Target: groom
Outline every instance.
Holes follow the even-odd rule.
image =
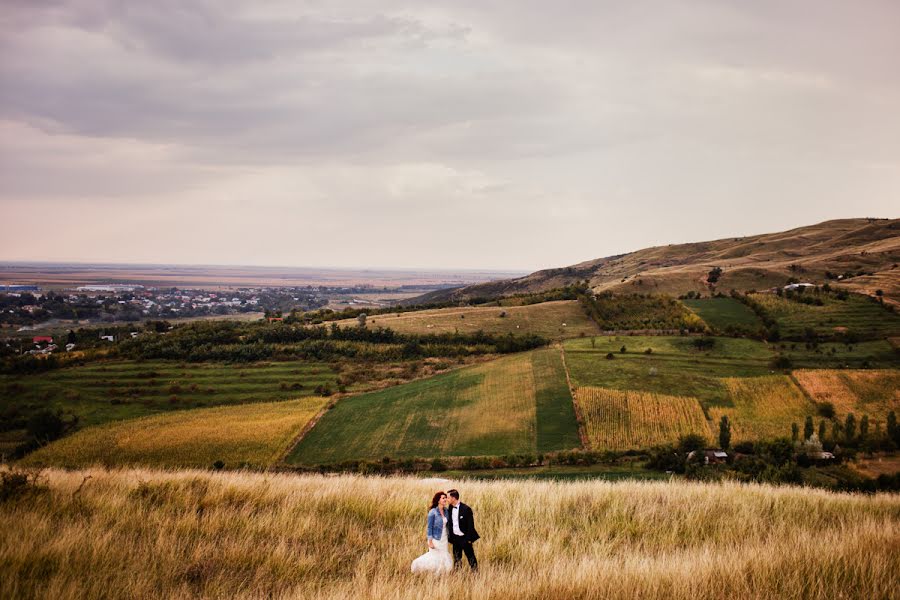
[[[473,510],[468,506],[460,502],[458,490],[452,489],[447,492],[451,506],[448,539],[453,548],[454,566],[458,567],[464,552],[472,570],[476,572],[478,567],[473,545],[480,537],[475,528],[474,523]]]

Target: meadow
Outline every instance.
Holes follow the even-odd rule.
[[[843,300],[838,298],[835,294],[822,292],[818,294],[805,293],[822,301],[822,306],[809,305],[772,294],[753,294],[748,297],[776,322],[783,337],[802,338],[809,329],[820,336],[832,336],[839,335],[847,331],[867,339],[882,339],[889,336],[900,334],[900,315],[887,309],[869,297],[857,294],[850,294]]]
[[[0,503],[0,596],[7,598],[234,598],[484,599],[523,600],[554,598],[625,600],[634,598],[688,600],[747,598],[873,599],[894,597],[900,585],[900,496],[839,494],[813,489],[757,485],[648,482],[567,482],[443,480],[306,475],[95,469],[86,471],[46,471],[40,488]],[[424,524],[427,501],[435,490],[452,486],[461,490],[463,500],[473,507],[481,539],[476,545],[481,568],[475,576],[465,570],[440,579],[411,575],[410,561],[425,550]]]
[[[854,413],[857,419],[868,414],[873,424],[880,423],[883,427],[889,410],[900,411],[900,371],[894,370],[847,371],[845,370],[798,370],[793,372],[794,378],[817,404],[830,403],[834,406],[836,417],[840,420],[844,419],[848,413]]]
[[[246,467],[265,468],[279,460],[311,420],[320,413],[329,400],[322,397],[310,397],[302,399],[181,411],[95,426],[77,432],[30,454],[18,464],[29,467],[52,465],[72,468],[97,465],[112,466],[144,465],[162,467],[193,467],[208,468],[218,461],[228,468]]]
[[[584,421],[585,434],[592,450],[623,450],[677,443],[680,437],[692,433],[707,436],[708,428],[704,413],[696,398],[673,396],[648,392],[614,390],[595,387],[581,387],[576,389],[576,400]]]
[[[559,300],[521,306],[481,306],[434,309],[401,313],[375,315],[367,319],[368,326],[389,328],[402,334],[415,334],[420,335],[450,333],[474,333],[480,330],[490,334],[519,334],[530,333],[550,339],[558,339],[599,333],[597,325],[587,316],[577,300]],[[340,326],[351,327],[359,326],[356,318],[337,321]]]
[[[726,297],[717,297],[715,298],[693,299],[682,300],[684,304],[699,316],[708,325],[715,331],[722,333],[728,332],[739,333],[756,333],[763,327],[763,323],[755,313],[747,306],[734,298]]]
[[[402,458],[448,456],[495,455],[569,449],[579,446],[576,421],[559,349],[549,348],[519,354],[391,388],[341,399],[300,442],[288,456],[288,462],[302,464],[331,464],[354,459]]]
[[[722,416],[728,416],[731,423],[732,438],[734,442],[762,439],[772,439],[780,437],[791,437],[791,423],[796,423],[802,427],[807,416],[816,416],[815,407],[793,383],[787,375],[772,375],[752,378],[726,378],[723,382],[729,393],[732,406],[713,406],[709,408],[711,420],[710,426],[712,439],[717,439],[719,422]]]

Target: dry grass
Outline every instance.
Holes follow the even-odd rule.
[[[232,467],[244,464],[256,467],[268,466],[278,459],[305,426],[325,406],[326,398],[312,397],[297,400],[182,411],[112,423],[85,429],[51,444],[29,455],[22,461],[24,465],[47,465],[79,467],[97,464],[118,466],[130,465],[208,467],[218,459]]]
[[[728,390],[733,407],[711,407],[709,411],[712,421],[710,425],[714,436],[718,436],[718,424],[721,416],[727,415],[731,423],[733,441],[737,441],[786,437],[791,436],[791,423],[796,422],[802,426],[806,416],[815,414],[813,406],[787,376],[778,375],[750,378],[726,378],[722,380]]]
[[[871,370],[861,371],[839,370],[798,370],[792,374],[808,394],[818,403],[830,402],[834,405],[837,417],[842,418],[852,411],[858,418],[865,414],[871,417],[873,424],[879,422],[884,424],[887,414],[891,410],[900,411],[900,370]]]
[[[390,328],[401,333],[420,334],[459,333],[473,333],[480,330],[493,334],[536,334],[552,339],[598,334],[599,329],[586,315],[577,301],[554,301],[524,306],[484,307],[468,307],[437,309],[395,314],[376,315],[368,319],[369,326]],[[336,322],[343,326],[358,326],[356,318]],[[506,312],[506,317],[500,317],[501,312]]]
[[[440,482],[400,478],[331,477],[226,473],[91,470],[87,472],[48,472],[49,491],[0,504],[0,598],[242,598],[473,599],[522,600],[562,598],[701,600],[727,598],[893,598],[900,585],[900,497],[840,495],[818,490],[725,484],[554,482]],[[465,570],[440,579],[410,575],[409,562],[424,550],[424,506],[434,490],[456,485],[474,510],[482,540],[476,544],[482,570],[474,577]],[[85,474],[92,477],[76,494]]]
[[[578,387],[576,391],[576,399],[583,416],[586,436],[593,449],[608,449],[619,450],[648,447],[677,441],[680,436],[692,433],[707,434],[708,428],[704,414],[696,398],[666,395],[649,392],[615,390],[595,387]]]

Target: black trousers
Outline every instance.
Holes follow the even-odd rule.
[[[470,542],[462,540],[456,540],[450,543],[452,543],[454,562],[454,568],[458,567],[462,559],[464,553],[472,570],[477,570],[478,566],[473,544]]]

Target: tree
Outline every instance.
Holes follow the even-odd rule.
[[[366,326],[367,314],[365,313],[361,313],[357,316],[357,320],[360,327],[364,327]]]
[[[818,431],[818,436],[820,440],[824,440],[826,435],[826,421],[824,420],[820,420]]]
[[[596,339],[593,335],[591,338],[591,347],[594,348],[596,347]]]
[[[60,437],[64,432],[66,428],[66,423],[63,419],[61,413],[52,411],[48,409],[42,409],[32,415],[29,419],[27,425],[28,434],[35,440],[42,442],[46,442],[54,440]]]
[[[724,450],[728,450],[730,446],[731,436],[730,423],[727,415],[723,415],[719,424],[719,445]]]
[[[805,420],[804,427],[804,440],[808,440],[812,436],[814,432],[814,426],[812,416],[807,416]]]
[[[799,437],[799,425],[795,422],[793,422],[791,426],[791,438],[792,442],[797,442]]]
[[[841,434],[841,426],[838,421],[834,421],[832,428],[832,437],[834,442],[836,443]]]
[[[845,438],[848,442],[854,439],[856,434],[856,420],[855,416],[852,412],[847,415],[845,420],[844,429]]]
[[[625,352],[626,354],[626,347],[624,344],[620,349],[620,353],[624,354]]]
[[[896,414],[894,410],[891,410],[887,416],[887,435],[896,443],[900,446],[900,426],[899,428]]]
[[[861,440],[865,440],[868,436],[869,424],[869,420],[868,415],[863,415],[859,423],[859,434]]]

